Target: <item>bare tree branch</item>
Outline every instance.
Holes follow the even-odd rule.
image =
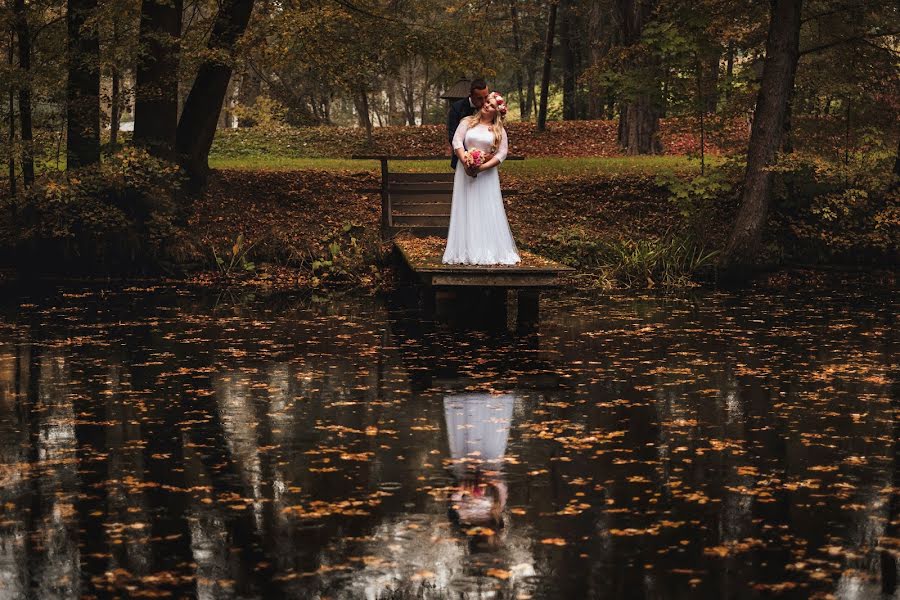
[[[892,31],[886,33],[873,35],[865,34],[848,38],[843,38],[824,44],[800,51],[800,56],[828,49],[843,44],[882,38],[900,34],[900,31]]]

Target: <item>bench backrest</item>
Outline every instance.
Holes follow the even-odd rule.
[[[415,235],[433,235],[446,237],[449,224],[453,179],[454,173],[389,173],[386,189],[382,199],[388,202],[388,210],[382,212],[390,218],[385,225],[391,235],[403,231],[407,231]]]

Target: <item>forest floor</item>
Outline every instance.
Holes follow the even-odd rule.
[[[700,181],[700,190],[684,184],[701,173],[701,164],[716,166],[745,151],[747,132],[746,121],[735,119],[707,123],[702,146],[698,124],[690,119],[663,119],[659,130],[664,153],[654,156],[623,156],[616,142],[616,121],[551,122],[542,134],[530,123],[509,123],[511,154],[525,157],[520,161],[508,161],[500,168],[504,187],[519,191],[504,201],[517,243],[526,250],[577,268],[571,283],[581,287],[643,287],[691,285],[711,271],[716,249],[724,246],[739,199],[728,181]],[[244,129],[219,132],[209,159],[214,170],[208,193],[196,204],[191,223],[205,255],[228,253],[239,239],[253,247],[246,254],[254,270],[231,269],[230,277],[256,285],[345,285],[375,289],[390,282],[390,246],[379,239],[380,195],[359,191],[379,187],[379,162],[351,159],[354,155],[447,156],[448,150],[444,125],[376,128],[370,143],[361,129],[332,127]],[[811,246],[802,238],[822,234],[774,207],[760,261],[771,265],[794,260],[784,245]],[[836,147],[840,129],[828,120],[800,121],[795,126],[805,149]],[[395,160],[390,163],[392,171],[433,172],[449,169],[443,160]],[[728,170],[732,178],[742,170],[737,162]],[[221,280],[209,270],[201,279]]]
[[[449,150],[444,125],[376,128],[371,145],[360,129],[331,127],[228,130],[219,133],[209,160],[214,170],[209,191],[196,205],[191,227],[200,233],[200,246],[206,255],[229,253],[238,238],[254,247],[246,253],[255,270],[232,269],[229,275],[254,284],[325,285],[332,283],[368,287],[384,285],[390,247],[379,240],[380,196],[358,191],[379,186],[379,162],[351,159],[355,155],[388,154],[394,156],[446,156]],[[510,123],[509,128],[511,154],[526,159],[506,162],[501,168],[504,188],[515,188],[519,193],[506,199],[507,213],[520,247],[579,268],[578,285],[614,285],[624,278],[610,272],[609,265],[620,262],[622,253],[637,253],[636,259],[652,263],[656,252],[659,264],[634,265],[642,274],[625,278],[646,285],[666,259],[659,247],[633,248],[635,240],[671,241],[671,232],[679,228],[679,214],[664,183],[674,177],[684,178],[700,173],[700,139],[691,120],[663,120],[660,134],[665,154],[654,156],[623,156],[616,142],[615,121],[551,122],[542,134],[530,123]],[[736,145],[742,137],[740,123],[731,122],[707,137],[703,152],[707,164],[721,162],[722,149]],[[431,172],[449,170],[444,160],[399,160],[390,162],[392,171]],[[691,251],[705,253],[727,228],[722,221],[691,243]],[[660,273],[668,283],[688,283],[683,274]],[[216,280],[220,274],[203,274],[202,279]]]
[[[449,156],[446,125],[426,125],[415,127],[386,127],[373,129],[372,141],[367,140],[363,129],[340,127],[273,127],[223,130],[217,133],[211,153],[211,161],[242,158],[255,159],[264,156],[288,158],[349,158],[354,155],[381,154],[408,156]],[[623,156],[617,141],[617,122],[605,120],[587,121],[549,122],[544,132],[537,132],[534,124],[529,122],[514,122],[507,125],[510,154],[528,157],[604,157]],[[659,134],[665,155],[700,155],[701,145],[700,129],[694,119],[662,119]],[[721,120],[705,127],[704,152],[714,154],[728,153],[743,147],[749,133],[746,122],[739,120]]]
[[[383,285],[391,247],[379,239],[380,195],[359,190],[378,186],[378,176],[371,171],[281,170],[252,170],[228,169],[214,171],[209,191],[195,204],[191,225],[205,254],[228,255],[238,239],[253,248],[246,253],[255,268],[246,272],[236,267],[229,275],[235,280],[256,285],[321,285],[334,284],[376,288]],[[519,247],[578,268],[574,281],[580,287],[601,285],[607,287],[631,281],[643,285],[689,283],[689,269],[674,269],[666,261],[686,259],[677,252],[695,252],[702,256],[721,243],[729,219],[727,211],[715,212],[686,248],[671,247],[675,230],[685,234],[681,217],[670,200],[668,189],[653,175],[637,167],[629,172],[583,173],[564,175],[504,174],[504,187],[518,191],[506,199],[506,210]],[[634,263],[628,273],[614,272],[627,252]],[[222,274],[206,273],[200,277],[204,282],[219,279]]]

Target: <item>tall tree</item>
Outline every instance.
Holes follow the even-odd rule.
[[[618,142],[629,155],[640,154],[658,153],[663,150],[658,136],[660,111],[659,85],[653,76],[655,60],[652,56],[642,56],[639,51],[629,58],[630,66],[639,76],[639,81],[632,92],[626,95],[620,103],[619,112]],[[657,0],[616,0],[617,15],[622,43],[625,47],[633,50],[638,46],[644,28],[652,16]]]
[[[540,105],[537,122],[537,131],[544,131],[546,124],[552,56],[556,25],[556,21],[558,6],[558,0],[552,0],[549,9],[549,13],[546,38],[544,52],[543,69],[541,83],[541,88]]]
[[[111,87],[110,110],[110,145],[114,150],[118,143],[118,135],[120,127],[122,102],[122,89],[121,74],[118,62],[114,57],[111,67]],[[121,40],[120,31],[119,20],[115,19],[113,23],[113,32],[112,39],[113,47],[117,48]]]
[[[174,160],[178,114],[178,83],[179,43],[182,25],[183,0],[143,0],[141,4],[139,39],[140,48],[136,71],[134,140],[138,144],[145,145],[151,154],[167,160]]]
[[[578,33],[576,27],[576,22],[575,8],[571,0],[561,0],[560,37],[560,44],[562,52],[563,90],[563,120],[573,120],[578,118],[578,101],[576,95],[577,86],[576,59],[576,46],[578,39]]]
[[[522,58],[521,38],[519,30],[519,17],[517,5],[517,0],[510,0],[510,14],[513,45],[515,60],[513,61],[515,72],[515,81],[517,89],[520,114],[520,120],[527,120],[528,114],[524,92],[524,88],[521,62]]]
[[[233,68],[231,54],[238,40],[247,28],[255,0],[222,0],[208,44],[209,56],[201,65],[185,103],[177,129],[176,146],[180,163],[187,173],[192,189],[197,190],[206,185],[208,173],[208,157],[217,124]]]
[[[26,188],[31,186],[35,178],[33,152],[32,95],[30,83],[31,79],[31,35],[24,0],[15,0],[14,7],[16,35],[18,40],[18,52],[19,68],[21,72],[18,97],[19,105],[20,135],[22,143],[22,170],[24,184]]]
[[[8,140],[9,144],[8,165],[8,178],[11,195],[16,196],[16,181],[15,158],[14,148],[15,144],[15,88],[10,84],[8,91]],[[14,62],[15,46],[15,40],[14,33],[11,29],[9,32],[9,41],[7,59],[9,71],[12,71]]]
[[[740,208],[729,240],[721,260],[722,267],[733,267],[751,260],[759,245],[769,206],[774,175],[770,168],[774,163],[781,143],[787,106],[793,89],[799,55],[802,0],[771,0],[769,25],[764,66],[752,125]]]
[[[66,88],[67,130],[67,168],[73,169],[97,163],[100,159],[100,68],[99,39],[96,23],[92,18],[98,7],[98,0],[67,0],[67,58],[68,80]]]

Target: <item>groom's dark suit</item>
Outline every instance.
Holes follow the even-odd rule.
[[[451,169],[455,171],[458,160],[454,149],[452,149],[452,141],[457,128],[463,118],[470,116],[476,112],[470,101],[469,96],[451,104],[448,116],[447,126],[448,128],[448,140],[451,145],[451,151],[453,154],[451,161]]]

